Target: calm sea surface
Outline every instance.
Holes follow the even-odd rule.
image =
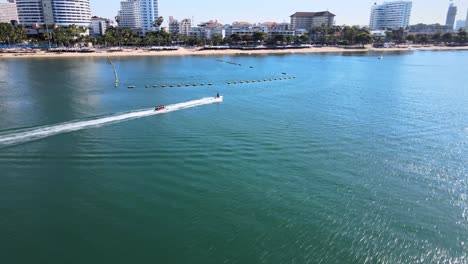
[[[121,86],[114,89],[112,67],[103,58],[49,59],[0,59],[0,263],[431,263],[468,263],[468,51],[388,53],[382,61],[377,59],[378,54],[349,54],[258,56],[114,58]],[[101,122],[138,110],[146,110],[159,104],[169,105],[214,96],[217,91],[224,96],[224,103],[194,107],[168,113],[106,123]],[[213,83],[213,86],[168,87],[174,84]],[[247,84],[226,84],[247,80],[263,80]],[[84,127],[80,121],[90,121],[95,126]],[[144,88],[156,84],[167,88]],[[67,132],[69,126],[75,126],[75,131]],[[285,80],[262,81],[279,77]]]

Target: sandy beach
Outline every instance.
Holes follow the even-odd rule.
[[[184,48],[172,51],[152,51],[144,49],[124,49],[121,51],[110,51],[106,49],[98,49],[94,52],[88,53],[74,53],[70,52],[60,53],[53,53],[44,51],[28,52],[0,53],[0,59],[5,58],[59,58],[82,57],[111,57],[134,56],[213,56],[228,55],[277,54],[303,54],[318,53],[367,52],[384,52],[407,51],[427,50],[436,51],[459,50],[468,50],[468,46],[458,47],[434,46],[419,46],[413,45],[396,48],[374,48],[369,46],[363,49],[348,49],[333,47],[315,47],[299,49],[257,50],[239,50],[235,49],[225,50],[207,50]]]

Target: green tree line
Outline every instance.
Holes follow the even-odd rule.
[[[374,37],[367,28],[343,26],[330,26],[324,25],[312,28],[308,35],[296,36],[275,35],[270,37],[264,32],[257,32],[252,35],[243,35],[233,34],[226,38],[214,33],[210,39],[195,37],[189,37],[178,34],[172,34],[165,31],[159,31],[149,32],[143,37],[138,36],[132,29],[109,27],[103,36],[85,36],[86,28],[81,28],[74,25],[63,27],[50,26],[49,33],[44,29],[42,34],[26,36],[26,28],[22,26],[14,26],[9,23],[0,23],[0,44],[45,43],[49,41],[59,46],[72,46],[82,43],[89,43],[102,46],[153,46],[186,45],[191,46],[220,45],[225,44],[243,46],[262,44],[271,45],[285,45],[310,43],[328,45],[364,45],[376,42],[392,41],[398,43],[405,43],[409,41],[413,43],[457,43],[464,44],[468,42],[466,30],[462,28],[456,33],[414,34],[408,34],[402,29],[387,31],[385,37]],[[160,26],[161,18],[154,22],[154,26]],[[39,28],[46,29],[45,24]]]

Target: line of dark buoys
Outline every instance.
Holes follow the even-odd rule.
[[[284,80],[291,79],[295,79],[298,77],[294,76],[287,76],[289,77],[273,78],[265,79],[251,80],[247,80],[235,81],[227,82],[227,84],[235,84],[254,83],[258,83],[271,81]],[[173,85],[175,84],[167,85],[164,84],[160,85],[153,85],[152,87],[156,88],[161,87],[161,88],[170,87],[172,88],[176,86],[179,87],[183,87],[183,86],[187,87],[194,86],[192,87],[201,86],[211,86],[214,84],[212,83],[206,83],[208,84],[203,83],[197,84],[198,83],[195,83],[191,84],[181,84]],[[127,87],[130,89],[133,89],[137,87],[133,85],[131,85]],[[151,88],[151,85],[145,85],[145,88]]]
[[[216,61],[229,64],[233,65],[242,66],[243,66],[242,64],[233,62],[220,60],[219,59],[217,60]],[[249,66],[249,68],[253,69],[254,68],[253,66]]]
[[[287,77],[273,78],[268,79],[250,80],[233,81],[227,82],[228,85],[232,84],[236,84],[241,83],[239,84],[250,83],[257,83],[266,82],[282,80],[293,79],[298,78],[295,76],[291,76]]]

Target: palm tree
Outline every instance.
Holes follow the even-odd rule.
[[[442,41],[446,43],[452,42],[453,37],[451,33],[446,33],[442,35]]]
[[[161,16],[159,17],[158,18],[158,19],[152,22],[152,26],[155,28],[156,28],[160,29],[159,28],[162,24],[164,22],[164,18]]]

